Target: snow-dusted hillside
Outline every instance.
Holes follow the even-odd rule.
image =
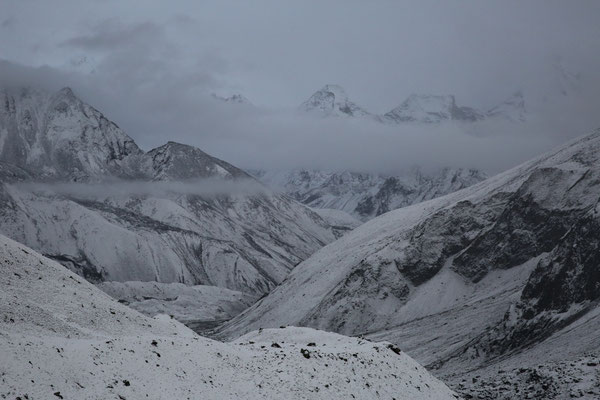
[[[416,167],[404,171],[396,175],[390,175],[344,171],[340,172],[300,169],[285,171],[252,171],[251,173],[264,183],[276,190],[282,191],[297,200],[314,208],[336,209],[344,211],[363,221],[367,220],[392,210],[441,196],[470,186],[485,179],[486,175],[477,170],[445,168],[426,173]]]
[[[345,399],[349,398],[452,399],[459,398],[403,352],[387,343],[378,343],[302,328],[274,329],[251,333],[234,343],[222,343],[201,337],[167,316],[148,318],[110,298],[92,285],[58,264],[13,241],[0,236],[0,356],[0,397],[14,399],[169,399],[190,398],[215,399]]]
[[[517,357],[523,365],[544,362],[559,354],[573,358],[598,348],[597,336],[590,331],[598,328],[597,303],[600,297],[597,251],[599,245],[600,135],[598,131],[504,173],[456,193],[387,213],[364,224],[335,242],[323,248],[295,268],[288,278],[265,298],[221,328],[220,336],[236,336],[253,329],[284,324],[307,326],[354,335],[363,334],[397,343],[423,363],[439,370],[439,374],[450,375],[491,365],[495,362]],[[551,343],[554,337],[571,341],[568,347],[552,354],[542,343]],[[536,351],[539,345],[547,351]]]
[[[81,101],[68,88],[53,94],[26,89],[5,95],[4,110],[0,115],[1,138],[0,232],[45,254],[93,281],[152,281],[193,285],[211,285],[260,296],[282,281],[294,266],[325,244],[335,239],[335,231],[313,211],[281,194],[272,193],[241,170],[194,147],[170,142],[145,154],[121,130],[95,110]]]

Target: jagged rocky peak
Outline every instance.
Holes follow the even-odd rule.
[[[431,95],[411,94],[405,101],[395,108],[384,115],[385,119],[392,122],[413,122],[436,123],[449,120],[468,121],[470,122],[480,120],[484,118],[484,114],[473,108],[461,106],[457,106],[454,95]]]
[[[518,90],[501,103],[493,107],[487,112],[487,116],[504,118],[516,122],[525,122],[527,113],[525,105],[525,99],[522,91]]]
[[[195,147],[171,141],[148,152],[146,155],[151,161],[151,178],[157,180],[187,180],[203,178],[250,178],[250,176],[243,171],[226,162],[212,156]]]
[[[340,86],[335,84],[328,84],[316,92],[306,101],[300,107],[303,111],[314,112],[328,116],[332,115],[341,116],[359,117],[370,116],[370,113],[350,100],[344,89]]]
[[[0,160],[27,170],[41,177],[56,178],[65,178],[71,180],[79,180],[102,174],[122,172],[126,157],[143,153],[131,138],[99,111],[80,100],[70,88],[66,87],[54,93],[36,88],[2,89],[2,107],[0,107]]]

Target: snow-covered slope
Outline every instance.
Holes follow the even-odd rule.
[[[313,94],[308,100],[301,104],[300,109],[307,112],[325,116],[364,117],[372,117],[372,115],[352,101],[349,98],[345,91],[341,86],[328,84]]]
[[[164,316],[150,319],[118,303],[78,276],[27,248],[4,237],[0,237],[0,355],[0,397],[14,399],[168,399],[191,398],[214,399],[321,399],[374,398],[419,399],[454,399],[458,397],[404,353],[386,343],[377,343],[308,329],[294,328],[268,330],[252,333],[234,343],[221,343],[198,336],[174,320]]]
[[[475,369],[520,354],[522,363],[544,362],[551,354],[537,353],[538,358],[527,359],[526,354],[564,329],[574,330],[578,323],[594,314],[600,296],[597,251],[599,245],[600,131],[569,143],[554,151],[471,187],[443,197],[387,213],[366,223],[319,251],[295,268],[288,278],[265,298],[221,328],[219,335],[235,336],[256,328],[288,324],[314,327],[353,335],[366,334],[397,343],[422,362],[446,374]],[[571,356],[596,349],[596,339],[572,333]],[[599,320],[593,319],[588,323],[596,327]]]
[[[486,176],[480,171],[469,169],[444,168],[426,173],[416,167],[393,175],[346,171],[341,172],[299,169],[284,171],[252,171],[251,173],[264,183],[276,190],[282,191],[297,200],[314,208],[338,209],[346,212],[363,221],[373,218],[388,211],[444,195],[465,188],[483,180]]]
[[[450,95],[422,95],[412,94],[402,103],[397,107],[386,113],[382,118],[386,121],[396,123],[408,122],[431,123],[437,123],[445,121],[463,121],[472,122],[484,119],[486,114],[473,108],[457,106],[454,96]]]
[[[294,266],[325,244],[335,239],[335,233],[325,221],[308,208],[280,194],[273,193],[239,169],[194,147],[170,142],[145,154],[126,135],[94,109],[79,100],[67,88],[54,95],[29,89],[19,92],[21,97],[5,97],[7,110],[0,115],[2,146],[0,169],[0,232],[51,257],[91,280],[142,281],[211,285],[261,296],[280,282]],[[28,111],[37,118],[35,124],[28,124],[20,117]],[[59,130],[53,121],[62,121]],[[29,136],[34,139],[29,147]]]

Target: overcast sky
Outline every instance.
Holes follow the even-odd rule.
[[[0,83],[46,83],[50,88],[70,85],[86,101],[103,111],[146,149],[170,139],[193,144],[240,166],[258,167],[311,166],[343,168],[389,168],[417,162],[454,164],[499,171],[599,125],[597,96],[600,85],[600,2],[596,0],[408,1],[303,0],[207,1],[38,0],[0,0]],[[402,102],[410,93],[455,94],[459,104],[487,109],[517,90],[523,90],[531,110],[550,99],[561,99],[522,126],[479,126],[476,134],[458,128],[390,129],[369,124],[299,120],[289,111],[326,83],[340,83],[354,101],[373,112],[383,113]],[[215,105],[209,94],[228,95],[241,92],[259,108],[253,110]]]

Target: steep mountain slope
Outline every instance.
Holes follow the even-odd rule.
[[[325,247],[296,267],[286,280],[266,297],[220,329],[220,336],[236,336],[254,328],[288,324],[314,327],[353,335],[366,334],[395,342],[421,361],[445,375],[488,366],[499,360],[516,357],[526,365],[551,360],[551,353],[535,352],[538,358],[528,359],[526,355],[558,335],[571,338],[570,358],[598,348],[596,337],[586,337],[585,330],[598,328],[597,302],[600,297],[600,278],[597,261],[598,203],[600,188],[600,135],[598,131],[527,163],[459,192],[385,214],[364,224],[335,242]],[[585,318],[589,326],[580,326]]]
[[[324,116],[364,117],[371,117],[372,115],[352,101],[349,98],[342,86],[329,84],[314,93],[308,100],[301,104],[300,110]]]
[[[485,175],[478,170],[445,168],[426,173],[416,167],[394,175],[377,174],[345,171],[341,172],[299,169],[287,171],[250,171],[253,175],[273,189],[282,191],[297,200],[314,208],[338,209],[346,212],[363,221],[373,218],[388,211],[444,195],[472,185],[485,179]]]
[[[51,257],[91,280],[142,281],[211,285],[260,296],[282,281],[292,267],[335,238],[334,232],[323,219],[309,209],[283,195],[272,193],[241,170],[196,148],[172,142],[144,154],[122,131],[96,111],[76,98],[70,90],[64,89],[53,95],[37,91],[22,91],[23,97],[10,97],[10,113],[0,114],[3,142],[0,194],[0,232]],[[30,126],[36,147],[25,147],[28,132],[23,122],[15,125],[30,103],[35,105],[37,121],[62,121],[61,130],[47,128],[52,125],[44,122]],[[66,97],[67,107],[54,107]]]
[[[3,317],[0,321],[0,353],[2,357],[0,380],[0,396],[4,398],[39,399],[88,399],[109,398],[132,399],[200,398],[205,399],[266,399],[288,398],[309,399],[386,398],[411,399],[454,399],[458,397],[404,353],[386,343],[376,343],[307,329],[287,328],[252,333],[234,343],[222,343],[201,337],[166,316],[150,319],[116,302],[81,278],[31,250],[0,235],[0,307]]]

